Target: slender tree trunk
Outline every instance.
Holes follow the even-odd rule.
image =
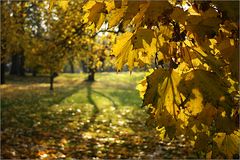
[[[5,84],[5,63],[1,63],[1,84]]]
[[[89,69],[88,81],[92,82],[95,81],[95,70],[93,69]]]
[[[12,64],[10,72],[11,76],[12,75],[24,76],[25,75],[24,62],[25,58],[23,54],[24,53],[19,53],[12,56]]]
[[[50,78],[50,91],[53,91],[53,84],[54,78],[51,73]]]
[[[20,55],[20,61],[19,72],[19,76],[25,76],[25,68],[24,67],[25,57],[23,53],[21,54]]]
[[[32,76],[35,77],[37,76],[37,71],[34,69],[32,69]]]
[[[16,54],[12,56],[12,63],[10,71],[10,75],[17,75],[18,71],[17,73],[18,67],[18,54]]]
[[[53,72],[53,74],[51,71],[50,76],[50,91],[53,91],[54,90],[53,86],[54,80],[54,78],[58,76],[58,73],[57,72]]]
[[[71,73],[75,73],[73,61],[69,60],[69,62]]]

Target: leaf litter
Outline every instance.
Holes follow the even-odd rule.
[[[83,100],[84,103],[75,102],[76,97],[73,95],[78,95],[86,87],[80,86],[82,85],[91,87],[91,83],[83,84],[81,80],[77,83],[67,86],[61,85],[56,90],[56,96],[50,97],[47,91],[48,87],[39,89],[35,83],[32,90],[27,86],[26,82],[18,85],[22,88],[27,87],[20,95],[20,91],[12,89],[11,92],[4,87],[2,100],[1,141],[1,158],[29,159],[33,159],[37,158],[42,159],[65,158],[72,159],[78,158],[83,159],[120,159],[129,158],[133,159],[154,158],[186,158],[189,154],[190,150],[186,143],[176,140],[170,143],[160,140],[155,128],[148,127],[144,124],[148,116],[143,109],[139,107],[142,100],[138,99],[139,103],[132,106],[127,104],[123,106],[120,101],[121,97],[111,94],[112,92],[127,91],[126,88],[117,87],[113,85],[109,87],[97,88],[93,87],[90,90],[103,93],[102,98],[103,104],[99,99],[95,105],[88,99]],[[111,100],[105,98],[109,96],[118,106],[112,104]],[[98,83],[112,83],[110,82],[101,81],[101,77]],[[63,96],[71,92],[71,96],[65,97]],[[64,80],[58,83],[66,83]],[[135,91],[130,94],[138,94]],[[96,107],[100,110],[96,113]],[[29,97],[36,97],[28,100]],[[48,102],[43,100],[48,98]],[[131,96],[128,101],[131,101]],[[12,87],[10,84],[8,87]],[[125,79],[123,82],[126,83]]]

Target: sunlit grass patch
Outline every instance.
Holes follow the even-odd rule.
[[[2,103],[2,122],[3,138],[9,140],[2,145],[9,146],[15,151],[15,158],[19,158],[20,155],[25,154],[20,151],[14,150],[13,145],[21,147],[22,143],[29,147],[27,150],[32,153],[30,158],[35,158],[42,155],[54,158],[69,157],[81,158],[83,156],[87,157],[114,158],[118,157],[125,153],[119,148],[125,148],[131,146],[137,145],[141,146],[140,142],[135,142],[136,136],[141,139],[147,136],[151,139],[154,138],[153,132],[145,129],[144,123],[148,116],[141,107],[141,101],[135,88],[137,81],[142,78],[143,73],[138,73],[129,77],[129,73],[123,73],[119,74],[113,73],[96,73],[96,81],[92,83],[85,81],[87,74],[63,74],[55,79],[55,89],[52,94],[49,90],[47,82],[37,83],[35,79],[33,83],[29,83],[23,79],[18,83],[14,83],[13,79],[9,85],[1,86],[3,90]],[[28,146],[26,138],[32,140],[32,147]],[[138,152],[137,147],[133,152]],[[19,139],[13,138],[21,136]]]

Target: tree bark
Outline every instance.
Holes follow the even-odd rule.
[[[5,63],[1,63],[1,84],[5,84]]]
[[[51,73],[50,78],[50,91],[53,91],[53,84],[54,78]]]
[[[12,62],[10,71],[10,75],[17,75],[18,71],[17,73],[18,67],[18,54],[14,54],[16,55],[12,55]]]
[[[75,73],[74,66],[73,62],[70,60],[69,61],[70,69],[71,73]]]
[[[25,56],[22,54],[20,54],[20,63],[19,72],[19,76],[25,76],[25,67],[24,69]]]
[[[54,90],[53,85],[54,82],[54,78],[58,76],[58,73],[56,72],[54,72],[50,74],[50,91],[53,91]]]
[[[24,53],[19,53],[12,56],[12,64],[10,72],[11,75],[25,76],[24,62],[25,58],[23,54]]]
[[[88,81],[92,82],[95,81],[95,70],[93,69],[89,69]]]
[[[32,76],[35,77],[37,76],[37,71],[34,69],[32,69]]]

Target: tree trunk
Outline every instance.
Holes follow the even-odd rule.
[[[32,69],[32,76],[35,77],[37,76],[37,71],[34,69]]]
[[[23,54],[20,54],[20,61],[19,72],[19,76],[25,76],[25,70],[24,66],[25,58]]]
[[[5,63],[1,63],[1,84],[5,84]]]
[[[53,91],[54,87],[53,89],[54,78],[58,76],[58,73],[56,72],[54,72],[50,74],[50,91]]]
[[[75,73],[74,66],[73,62],[71,60],[69,61],[70,69],[71,73]]]
[[[88,80],[88,81],[92,82],[95,81],[95,73],[94,69],[89,69],[90,73],[89,71]]]
[[[12,64],[10,72],[11,76],[12,75],[24,76],[25,75],[24,62],[25,58],[23,54],[24,53],[19,53],[12,56]]]
[[[18,54],[16,54],[12,56],[12,62],[10,71],[10,75],[17,75],[18,71],[17,73],[18,69]]]
[[[54,76],[53,78],[52,74],[50,74],[50,91],[53,91],[53,86]]]

